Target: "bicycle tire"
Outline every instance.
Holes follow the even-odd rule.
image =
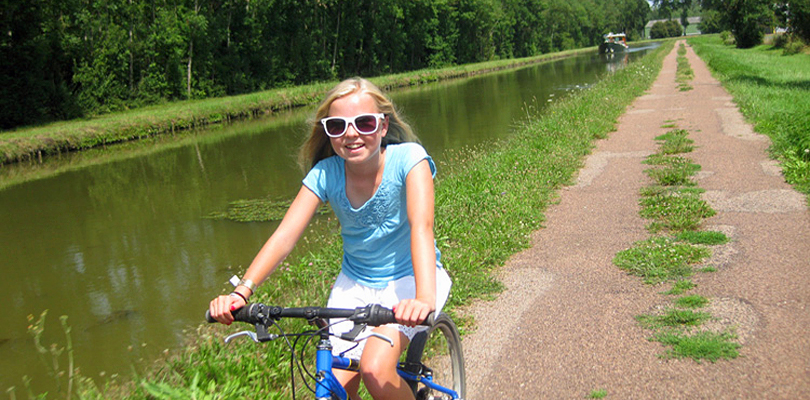
[[[423,364],[432,370],[433,381],[439,385],[453,389],[463,399],[466,393],[465,368],[460,336],[456,325],[448,315],[442,313],[437,316],[434,323],[427,331],[423,331],[415,335],[408,348],[406,356],[406,363]],[[440,392],[435,391],[412,382],[411,386],[417,400],[424,399],[449,399],[450,397]]]

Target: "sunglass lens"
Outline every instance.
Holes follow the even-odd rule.
[[[377,117],[372,115],[364,115],[356,118],[354,123],[359,132],[366,133],[370,133],[374,132],[377,128]]]
[[[326,124],[326,129],[328,134],[334,136],[339,136],[345,131],[346,127],[346,123],[343,119],[333,118],[327,120],[325,126]]]

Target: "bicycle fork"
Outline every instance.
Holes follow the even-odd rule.
[[[317,346],[316,363],[316,384],[315,397],[319,400],[332,400],[334,395],[339,399],[346,399],[348,394],[332,372],[333,364],[332,346],[328,338],[322,338]]]

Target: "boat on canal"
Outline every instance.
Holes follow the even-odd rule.
[[[623,33],[614,33],[610,32],[604,36],[604,42],[599,45],[599,53],[602,54],[618,53],[625,52],[629,47],[626,42],[626,35]]]

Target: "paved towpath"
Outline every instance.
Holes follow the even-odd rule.
[[[469,399],[583,399],[599,388],[607,391],[607,399],[810,399],[810,216],[804,198],[783,181],[778,166],[767,157],[768,138],[755,133],[744,121],[731,98],[689,46],[687,56],[695,73],[691,91],[679,92],[675,80],[677,43],[652,88],[630,106],[609,138],[599,142],[578,177],[577,185],[562,190],[560,202],[548,209],[546,227],[534,234],[532,248],[514,256],[500,272],[507,289],[495,300],[478,304],[470,310],[480,327],[464,339]],[[711,263],[718,272],[696,274],[691,280],[699,286],[688,293],[704,295],[712,300],[710,312],[719,319],[715,324],[735,327],[742,346],[739,359],[698,363],[691,360],[663,360],[658,357],[666,348],[647,340],[651,333],[637,325],[633,317],[670,305],[673,297],[659,294],[671,286],[644,286],[638,277],[629,276],[611,263],[616,253],[649,236],[638,213],[639,189],[649,183],[642,160],[657,149],[654,138],[672,128],[661,127],[669,122],[689,131],[697,147],[688,157],[703,167],[696,180],[717,214],[704,222],[704,228],[725,232],[733,241],[716,249]]]

